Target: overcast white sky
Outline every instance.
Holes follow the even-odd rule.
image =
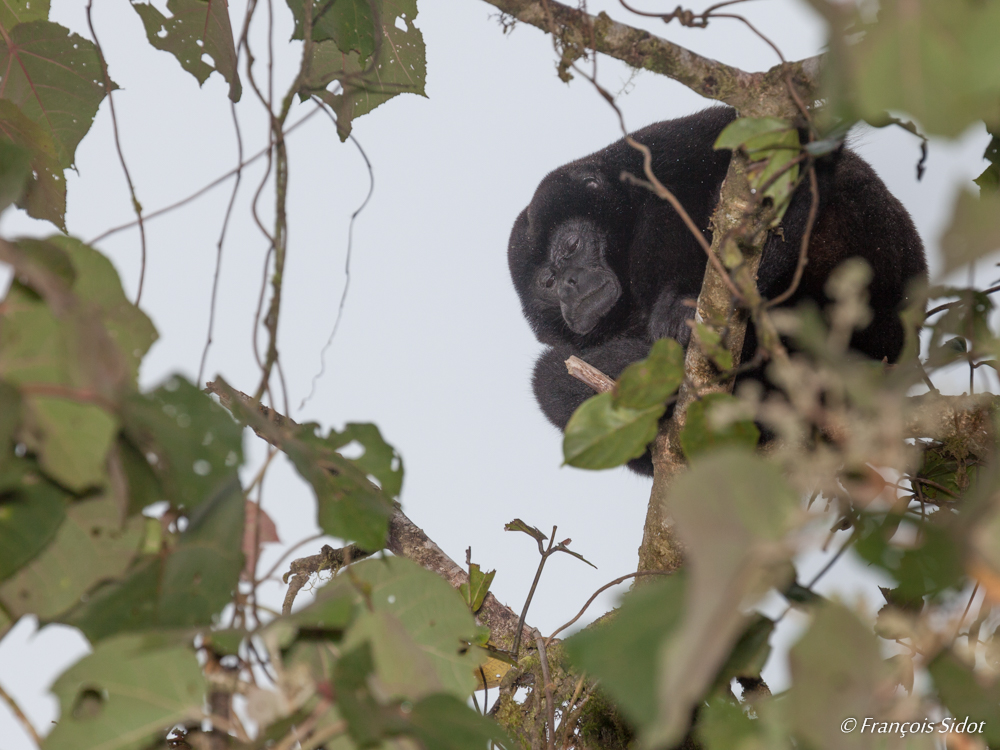
[[[508,276],[505,247],[511,224],[547,171],[620,138],[616,117],[585,80],[566,85],[555,77],[552,45],[542,33],[525,25],[504,36],[491,6],[479,0],[422,0],[417,23],[427,43],[427,99],[403,95],[355,122],[355,133],[375,168],[375,194],[355,225],[350,294],[315,397],[299,412],[333,321],[343,285],[348,220],[368,191],[368,174],[355,147],[340,143],[328,119],[318,115],[290,137],[290,246],[279,344],[295,419],[339,427],[347,421],[374,421],[405,459],[403,510],[457,561],[471,544],[475,562],[499,570],[492,588],[501,601],[520,609],[537,565],[534,543],[524,535],[505,534],[503,524],[516,516],[547,531],[555,524],[599,570],[562,555],[549,561],[528,620],[546,634],[571,617],[598,586],[635,569],[650,482],[622,470],[595,473],[561,467],[560,436],[544,419],[532,400],[529,377],[539,346],[530,334]],[[93,18],[119,91],[115,95],[123,147],[141,203],[149,212],[179,199],[235,166],[236,150],[224,81],[216,74],[201,89],[171,55],[150,48],[138,16],[124,0],[97,0]],[[174,371],[195,378],[205,338],[216,243],[231,184],[147,225],[149,252],[143,307],[161,332],[140,373],[144,386],[154,386]],[[852,142],[909,209],[928,247],[932,272],[938,265],[936,244],[958,183],[979,174],[987,136],[981,125],[953,143],[933,141],[923,182],[915,182],[918,141],[899,130],[860,132]],[[246,171],[224,252],[214,343],[205,373],[251,392],[258,376],[249,343],[267,244],[249,215],[249,203],[262,172],[258,164]],[[58,713],[46,687],[87,648],[79,633],[58,625],[41,629],[31,620],[20,623],[0,645],[0,681],[44,733]],[[68,220],[70,233],[88,239],[133,218],[105,103],[77,153],[78,174],[69,173]],[[598,74],[606,89],[628,91],[618,99],[630,129],[695,111],[710,103],[675,83],[601,57]],[[735,20],[719,20],[703,31],[649,21],[649,30],[715,58],[753,71],[776,64],[774,52]],[[758,0],[740,9],[793,60],[820,52],[825,32],[810,10],[790,0]],[[316,533],[312,495],[285,462],[276,462],[267,478],[264,503],[286,545]],[[128,230],[97,245],[114,260],[128,294],[135,295],[139,269],[139,234]],[[278,92],[283,92],[300,58],[283,1],[274,0]],[[247,155],[266,144],[266,123],[247,83],[239,110]],[[0,705],[0,750],[27,750],[32,745],[6,708]],[[87,36],[81,0],[52,0],[52,19]],[[0,225],[5,236],[51,233],[51,227],[10,211]],[[847,559],[825,580],[826,589],[856,590],[858,566]],[[584,623],[613,606],[619,594],[610,592],[593,605]],[[637,21],[608,1],[590,5],[628,23]],[[263,450],[250,434],[248,474],[255,472]],[[263,2],[254,36],[262,60],[266,15]],[[778,659],[764,676],[780,689],[786,672]],[[232,0],[233,26],[240,25],[245,2]],[[822,562],[812,558],[802,563],[804,578]],[[282,591],[274,584],[266,592],[276,607]],[[261,214],[270,217],[272,200],[265,192]],[[788,641],[796,627],[791,620],[781,640]],[[293,121],[312,107],[296,105]],[[277,559],[276,545],[263,563]]]

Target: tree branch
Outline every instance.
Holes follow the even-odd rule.
[[[588,48],[620,60],[635,68],[648,70],[672,78],[705,97],[730,104],[746,116],[798,117],[801,112],[788,90],[786,75],[790,77],[802,100],[812,101],[817,87],[820,56],[776,66],[766,72],[748,72],[702,56],[650,33],[615,21],[603,12],[595,16],[552,0],[485,0],[505,14],[547,32],[551,32],[562,50],[564,61],[578,59]]]
[[[390,518],[387,547],[394,555],[407,558],[440,576],[455,588],[468,583],[468,573],[452,559],[397,507]],[[476,616],[479,622],[489,627],[491,634],[490,642],[498,649],[509,650],[514,644],[519,618],[518,614],[498,601],[492,593],[488,593]],[[230,409],[232,393],[244,406],[252,409],[269,422],[284,430],[295,430],[300,426],[289,418],[255,400],[248,395],[215,380],[206,384],[206,392],[216,395],[225,408]],[[290,571],[295,592],[306,582],[301,578],[314,562],[318,570],[333,566],[326,563],[344,562],[343,550],[332,550],[291,562]],[[250,425],[257,435],[277,448],[281,448],[271,435]],[[530,642],[533,628],[525,624],[521,638]],[[356,560],[363,555],[346,555]]]

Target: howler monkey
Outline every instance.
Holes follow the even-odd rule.
[[[623,171],[642,177],[642,154],[621,139],[598,152],[558,168],[543,179],[526,209],[517,217],[508,245],[509,268],[525,315],[539,341],[548,346],[536,363],[533,380],[535,396],[548,419],[562,430],[577,407],[594,392],[567,373],[563,361],[573,353],[615,378],[632,362],[645,357],[656,338],[671,337],[687,345],[693,308],[683,303],[698,296],[708,258],[672,206],[645,188],[621,181]],[[805,297],[825,306],[824,285],[831,271],[845,259],[857,256],[866,260],[874,272],[869,292],[873,321],[853,336],[852,347],[872,358],[895,361],[903,346],[904,332],[898,313],[904,303],[908,283],[915,277],[927,277],[923,246],[909,215],[867,163],[845,147],[816,161],[820,205],[809,245],[808,264],[795,294],[783,304],[792,307]],[[736,116],[733,108],[714,107],[682,118],[656,123],[634,133],[633,138],[651,148],[653,173],[671,191],[711,242],[709,223],[730,159],[730,151],[712,149],[719,134]],[[764,298],[774,298],[786,290],[792,282],[812,198],[807,182],[793,195],[779,230],[767,238],[758,274],[758,286]],[[742,358],[747,362],[757,349],[753,325],[748,327]],[[650,475],[653,467],[648,453],[628,465],[637,472]]]

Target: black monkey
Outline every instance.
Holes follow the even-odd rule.
[[[642,155],[621,139],[598,152],[558,168],[543,179],[527,208],[517,218],[508,244],[508,263],[524,314],[539,341],[549,346],[536,363],[533,381],[535,396],[548,419],[562,430],[577,407],[594,393],[567,374],[563,361],[573,353],[616,379],[629,363],[645,357],[656,338],[671,337],[687,345],[693,309],[683,302],[698,296],[708,258],[672,207],[648,190],[620,180],[623,170],[642,177]],[[869,292],[873,321],[852,337],[852,347],[873,359],[895,361],[903,345],[904,331],[897,312],[905,305],[908,282],[927,273],[923,245],[909,215],[865,161],[846,148],[816,161],[820,203],[810,242],[809,261],[795,294],[783,304],[792,307],[805,297],[827,305],[823,289],[831,270],[849,257],[862,257],[874,270]],[[632,134],[652,150],[654,174],[672,191],[710,242],[709,220],[730,160],[730,151],[712,149],[716,138],[737,115],[730,107],[714,107],[683,118],[656,123]],[[793,196],[779,229],[766,240],[757,283],[764,298],[776,298],[791,285],[811,202],[810,188],[804,183]],[[756,332],[749,325],[741,360],[748,361],[756,350]],[[652,475],[652,466],[649,454],[628,463],[635,472]]]

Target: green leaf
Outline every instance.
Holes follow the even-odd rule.
[[[890,573],[900,583],[895,595],[905,600],[913,601],[925,596],[938,594],[948,589],[960,589],[966,580],[962,562],[963,556],[961,547],[948,531],[931,521],[921,523],[916,538],[920,541],[902,547],[892,544],[891,540],[900,523],[900,517],[889,513],[882,519],[865,515],[862,520],[862,533],[854,547],[862,558]]]
[[[62,490],[45,480],[31,462],[12,458],[0,468],[0,581],[7,579],[44,549],[54,537],[65,519],[68,496]]]
[[[872,708],[880,704],[880,689],[888,671],[881,657],[876,637],[856,616],[842,605],[827,602],[817,608],[812,626],[789,653],[789,663],[794,685],[790,694],[789,717],[796,734],[814,747],[843,747],[841,724],[846,717],[873,717]]]
[[[47,20],[50,6],[50,0],[8,0],[0,5],[0,27],[7,31],[17,24],[38,20]]]
[[[715,144],[716,149],[731,149],[742,148],[747,154],[751,162],[748,169],[748,179],[752,188],[758,191],[799,155],[800,145],[797,129],[788,121],[776,118],[739,118],[728,125],[719,136]],[[798,177],[799,169],[797,165],[789,168],[772,182],[764,191],[764,196],[770,198],[779,209],[771,226],[776,226],[783,216]]]
[[[684,607],[686,574],[676,573],[659,581],[639,586],[623,598],[621,606],[612,617],[595,627],[583,630],[565,641],[566,653],[573,665],[599,679],[602,685],[631,720],[641,727],[647,726],[656,718],[657,662],[656,655],[669,634],[679,626]]]
[[[724,447],[742,447],[753,450],[757,445],[761,433],[753,421],[744,419],[728,421],[720,425],[715,418],[722,410],[739,405],[739,400],[727,393],[711,393],[690,404],[686,413],[685,422],[680,434],[681,447],[685,455],[689,460],[704,453]]]
[[[1000,134],[1000,126],[987,127],[992,137],[984,153],[984,158],[990,161],[990,165],[975,179],[975,183],[981,188],[981,194],[988,191],[995,193],[1000,190]]]
[[[380,26],[375,28],[374,49],[370,60],[355,52],[347,53],[332,41],[315,44],[309,79],[302,86],[302,95],[317,94],[332,107],[337,117],[338,133],[342,141],[348,137],[354,120],[401,93],[425,95],[426,63],[425,45],[420,31],[414,24],[417,12],[416,0],[381,0]],[[335,94],[325,88],[335,80],[341,83],[343,91]]]
[[[536,527],[531,526],[519,518],[516,518],[504,526],[504,531],[519,531],[530,536],[540,543],[544,543],[548,540],[548,536]]]
[[[415,704],[409,714],[410,729],[408,733],[421,742],[423,747],[438,750],[463,750],[489,747],[494,743],[509,750],[514,750],[518,747],[495,721],[479,714],[453,695],[437,694],[428,697]]]
[[[479,649],[470,648],[468,644],[475,642],[477,633],[474,619],[458,593],[441,578],[407,559],[395,557],[382,560],[365,560],[351,567],[353,583],[346,576],[338,577],[319,593],[319,602],[349,592],[357,607],[376,613],[384,613],[396,619],[415,644],[417,649],[431,666],[434,679],[441,689],[463,700],[471,694],[476,682],[474,671],[484,659]],[[366,613],[358,621],[372,645],[372,652],[381,676],[388,674],[396,648],[386,627],[382,628],[383,638],[372,638],[372,624],[365,624]],[[347,643],[355,643],[364,638],[349,631],[345,638]],[[357,584],[366,587],[366,595],[357,591]]]
[[[482,572],[478,564],[470,563],[469,568],[469,583],[461,584],[459,590],[469,607],[471,612],[475,613],[480,609],[496,574],[495,570],[486,573]]]
[[[320,526],[332,536],[355,541],[363,549],[374,552],[383,548],[393,507],[389,493],[399,493],[403,475],[402,462],[373,425],[351,424],[341,434],[332,429],[325,438],[316,433],[320,426],[314,424],[299,425],[287,419],[277,423],[264,418],[258,410],[243,401],[247,399],[220,380],[216,385],[224,395],[225,403],[237,419],[250,426],[259,434],[286,453],[301,476],[312,486],[317,498],[317,519]],[[353,442],[360,444],[366,451],[357,459],[347,459],[337,451]]]
[[[715,682],[715,688],[725,691],[734,677],[759,677],[771,652],[769,640],[775,628],[775,622],[761,615],[757,615],[751,622],[733,648],[719,672]]]
[[[240,100],[242,89],[237,67],[237,55],[230,20],[227,0],[168,0],[167,7],[172,17],[166,17],[151,4],[133,2],[132,6],[141,18],[150,44],[157,49],[172,53],[183,68],[195,77],[201,86],[213,71],[217,71],[229,84],[229,97],[234,103]],[[205,55],[211,56],[214,67],[203,60]]]
[[[953,717],[960,721],[967,717],[974,723],[985,722],[982,738],[991,746],[1000,743],[1000,684],[995,677],[989,681],[980,677],[950,650],[945,650],[932,660],[928,668],[941,699]]]
[[[0,600],[8,611],[17,615],[34,614],[43,620],[51,620],[76,605],[89,590],[102,581],[123,575],[136,555],[143,537],[144,521],[143,517],[133,517],[123,524],[117,501],[110,495],[71,503],[64,512],[62,499],[57,496],[56,518],[61,518],[65,512],[65,521],[60,525],[53,541],[32,561],[0,586]]]
[[[727,699],[714,698],[700,711],[696,729],[697,735],[706,750],[740,750],[741,748],[764,747],[761,729],[759,723],[751,720],[740,706]]]
[[[102,585],[89,596],[88,600],[59,620],[77,627],[93,642],[127,631],[148,630],[161,627],[178,628],[206,625],[231,601],[243,564],[242,545],[245,501],[238,480],[234,477],[193,511],[174,548],[164,553],[144,556],[128,572],[123,579]]]
[[[98,108],[106,93],[100,59],[92,42],[55,23],[40,20],[16,25],[0,41],[0,70],[4,70],[2,97],[16,105],[32,121],[42,127],[54,142],[59,166],[63,169],[73,166],[77,145],[90,128]]]
[[[642,410],[653,407],[666,401],[678,388],[683,380],[685,351],[682,346],[673,339],[660,339],[655,342],[646,358],[631,364],[624,370],[618,380],[614,391],[613,406]]]
[[[34,218],[50,221],[61,229],[65,230],[64,218],[66,207],[66,186],[63,171],[58,159],[55,144],[51,136],[44,127],[32,121],[14,103],[0,98],[0,133],[9,146],[22,149],[29,155],[30,171],[26,188],[16,200],[16,204]]]
[[[745,146],[748,152],[767,147],[781,137],[783,133],[792,128],[791,122],[783,119],[770,117],[754,118],[741,117],[728,124],[719,135],[714,145],[715,150],[724,149],[734,150]]]
[[[173,725],[201,721],[207,687],[194,652],[188,646],[172,646],[154,649],[144,648],[144,638],[129,634],[96,645],[94,651],[60,676],[52,689],[60,701],[61,717],[43,744],[44,750],[143,750]]]
[[[566,427],[563,443],[564,463],[580,468],[593,469],[613,468],[644,454],[647,445],[656,437],[659,420],[666,408],[663,402],[645,409],[614,408],[612,393],[602,393],[588,399],[575,411]]]
[[[14,387],[0,380],[0,477],[6,466],[14,460],[15,436],[22,419],[22,410],[23,406],[20,392]],[[0,492],[4,491],[1,483],[0,485]]]
[[[670,496],[671,512],[691,570],[681,625],[659,655],[658,720],[648,738],[651,743],[671,745],[680,739],[687,727],[692,709],[708,690],[750,623],[745,610],[773,587],[783,588],[792,570],[788,563],[795,549],[782,541],[800,522],[798,495],[788,484],[778,467],[746,451],[731,448],[710,452],[692,461],[691,467],[673,480]]]
[[[941,244],[944,260],[943,274],[978,260],[1000,248],[1000,193],[992,192],[985,192],[978,197],[965,190],[960,190],[953,212],[952,221],[942,237]]]
[[[132,303],[125,295],[118,273],[109,259],[98,251],[74,238],[56,235],[47,238],[46,243],[53,245],[63,251],[69,259],[75,272],[75,279],[72,285],[72,291],[82,303],[90,305],[99,315],[111,338],[120,349],[131,370],[131,383],[137,384],[139,367],[143,358],[158,337],[157,331],[148,316]]]
[[[32,176],[31,154],[28,150],[11,142],[0,140],[0,211],[4,210],[10,205],[21,200],[26,190],[28,181]]]
[[[133,394],[127,397],[122,406],[122,430],[139,455],[144,455],[157,483],[154,494],[147,485],[143,491],[147,500],[166,500],[174,507],[191,511],[237,480],[237,471],[243,460],[242,443],[243,428],[218,404],[182,377],[175,375],[150,394]]]
[[[313,0],[312,22],[313,26],[312,39],[317,42],[331,40],[339,50],[345,53],[358,52],[362,60],[369,58],[375,50],[374,40],[375,26],[372,14],[372,4],[367,0]],[[299,40],[304,39],[304,0],[286,0],[295,20],[295,30],[291,38]],[[379,8],[381,2],[374,5]]]
[[[831,45],[832,49],[846,51],[846,60],[836,54],[830,64],[833,77],[824,94],[834,96],[832,104],[837,112],[873,121],[882,119],[886,110],[907,112],[918,120],[926,133],[956,137],[975,120],[1000,121],[1000,45],[996,45],[996,29],[1000,27],[1000,7],[997,3],[947,0],[923,0],[917,4],[896,0],[881,4],[878,23],[863,27],[864,38],[854,45]],[[848,91],[852,98],[845,100],[838,95]]]
[[[58,397],[40,396],[28,396],[27,403],[32,430],[37,432],[28,447],[37,449],[41,466],[47,475],[76,493],[89,488],[103,486],[106,480],[105,466],[107,454],[117,430],[117,420],[102,407]]]
[[[720,370],[727,371],[733,369],[733,362],[732,355],[723,343],[721,335],[716,329],[702,322],[696,322],[694,330],[694,337],[704,354],[711,359]]]

